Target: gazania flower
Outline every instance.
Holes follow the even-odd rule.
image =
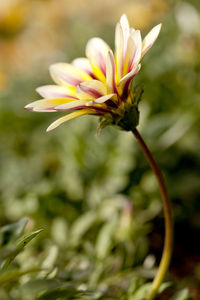
[[[89,40],[86,47],[86,58],[76,58],[71,64],[65,63],[59,63],[55,64],[50,67],[50,74],[56,85],[51,85],[39,87],[37,91],[44,99],[36,101],[27,105],[25,109],[41,112],[68,112],[68,114],[57,120],[48,127],[47,131],[52,130],[64,122],[82,115],[89,114],[101,116],[101,126],[112,124],[117,125],[123,129],[128,130],[132,130],[138,123],[139,114],[137,106],[138,102],[134,93],[129,87],[135,75],[139,72],[141,65],[141,60],[154,43],[159,33],[161,26],[160,24],[153,28],[142,41],[140,30],[136,30],[130,27],[126,15],[122,15],[120,22],[116,24],[115,41],[115,50],[114,54],[109,46],[101,39],[96,37]]]
[[[57,120],[48,127],[47,131],[52,130],[64,122],[82,115],[91,114],[100,116],[100,128],[110,124],[115,125],[124,130],[131,131],[139,144],[157,179],[159,186],[164,206],[165,224],[165,239],[163,252],[158,271],[154,279],[146,299],[153,300],[157,293],[162,282],[170,262],[172,248],[173,234],[172,215],[169,197],[162,174],[155,161],[151,153],[137,129],[139,118],[138,103],[142,93],[131,88],[131,82],[140,69],[141,60],[154,43],[160,31],[161,25],[155,26],[142,41],[140,31],[129,27],[127,18],[124,14],[116,26],[115,41],[115,54],[101,38],[94,38],[89,41],[86,47],[86,58],[79,58],[74,60],[71,64],[61,63],[50,66],[50,74],[57,85],[44,86],[37,89],[38,93],[45,98],[44,99],[36,101],[26,106],[27,109],[40,112],[51,111],[66,111],[69,113]]]

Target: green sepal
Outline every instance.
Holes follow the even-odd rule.
[[[112,125],[117,127],[118,129],[127,131],[131,131],[135,128],[136,128],[139,123],[139,114],[138,105],[141,100],[142,95],[144,90],[142,86],[138,86],[133,89],[130,88],[129,92],[128,90],[128,95],[122,104],[115,110],[114,110],[112,116],[111,114],[107,114],[100,118],[99,123],[98,132],[107,126]],[[123,101],[123,96],[122,99]]]
[[[139,113],[138,106],[135,104],[126,104],[125,107],[124,113],[122,117],[118,120],[116,118],[116,123],[113,125],[116,125],[119,129],[127,131],[130,131],[137,127],[137,126],[139,123]]]

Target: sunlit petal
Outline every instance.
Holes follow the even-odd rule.
[[[83,71],[90,75],[92,77],[94,77],[93,73],[92,68],[88,59],[86,58],[77,58],[72,61],[72,65],[73,65]]]
[[[70,102],[73,102],[78,99],[77,98],[67,97],[69,98],[64,98],[46,99],[38,100],[31,103],[26,106],[25,105],[25,109],[33,111],[42,112],[49,112],[56,111],[55,107],[62,104]]]
[[[84,100],[92,99],[96,99],[106,94],[107,92],[106,86],[101,81],[95,80],[90,80],[92,81],[87,81],[80,84],[76,89],[76,95],[79,99]]]
[[[128,40],[127,50],[123,67],[123,76],[124,76],[132,70],[136,64],[140,61],[141,55],[142,42],[141,35],[139,30],[134,30],[133,32],[132,30]]]
[[[37,88],[36,90],[42,97],[47,98],[61,98],[71,96],[75,96],[75,94],[73,90],[68,88],[69,87],[64,86],[52,85],[45,85],[47,86],[42,86]]]
[[[116,26],[115,35],[115,53],[116,67],[117,81],[119,81],[120,80],[122,76],[123,66],[123,33],[122,29],[121,24],[118,23]]]
[[[139,65],[135,66],[132,70],[132,71],[127,74],[120,80],[119,85],[119,87],[118,85],[120,91],[122,91],[126,85],[126,84],[130,82],[139,71],[141,67],[140,63]]]
[[[161,29],[161,24],[159,24],[153,28],[146,36],[143,41],[142,48],[142,58],[146,53],[150,48],[151,48],[158,36]]]
[[[94,112],[88,109],[84,109],[82,110],[73,112],[65,116],[58,119],[50,125],[47,129],[47,131],[50,131],[54,129],[63,123],[70,120],[83,115],[88,114],[93,114]]]
[[[114,92],[116,91],[115,82],[115,65],[113,52],[110,50],[108,54],[107,60],[106,71],[106,78],[107,92],[110,93]]]
[[[110,49],[110,48],[102,39],[98,38],[93,38],[89,40],[86,47],[86,55],[88,58],[92,67],[93,72],[97,79],[102,80],[100,81],[105,82],[106,70],[106,63],[108,52]]]
[[[124,14],[123,14],[120,19],[120,22],[123,34],[123,41],[124,47],[123,52],[124,50],[124,56],[126,51],[129,35],[130,33],[130,28],[128,20],[126,15]]]
[[[88,101],[84,100],[75,100],[77,101],[73,101],[66,103],[63,104],[55,107],[56,110],[59,111],[65,111],[76,108],[81,106],[85,106],[86,105]]]
[[[70,64],[64,63],[59,63],[52,65],[50,68],[50,73],[53,79],[57,84],[66,86],[67,85],[69,87],[75,87],[81,83],[81,82],[92,79],[88,74],[74,66]]]
[[[114,96],[116,95],[113,93],[111,94],[109,94],[101,97],[95,100],[95,103],[99,103],[97,104],[103,103],[110,99]]]

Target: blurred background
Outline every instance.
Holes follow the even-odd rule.
[[[123,13],[127,13],[131,26],[142,30],[143,36],[155,25],[161,22],[163,26],[159,37],[154,46],[143,61],[142,68],[133,85],[143,83],[145,90],[140,107],[141,116],[139,129],[153,153],[165,176],[173,207],[175,230],[174,253],[167,280],[168,284],[157,299],[200,299],[200,199],[200,55],[200,2],[196,0],[175,1],[165,0],[103,0],[99,1],[83,0],[0,0],[0,222],[1,226],[19,221],[26,216],[28,221],[25,232],[46,228],[17,258],[11,267],[11,271],[43,266],[52,270],[47,274],[27,275],[8,281],[5,288],[0,291],[1,299],[89,299],[144,299],[136,295],[145,282],[152,279],[162,251],[164,234],[162,207],[157,184],[151,171],[131,133],[121,132],[113,128],[107,128],[97,135],[98,119],[92,116],[86,116],[70,122],[47,134],[45,130],[52,121],[61,116],[59,113],[34,113],[23,110],[25,105],[40,98],[35,91],[36,87],[46,84],[52,84],[48,71],[49,64],[60,62],[69,62],[73,59],[85,55],[85,47],[88,39],[95,36],[103,38],[113,48],[115,24]],[[62,288],[42,281],[44,277],[63,284],[68,283],[76,292],[81,291],[81,295],[75,297]]]

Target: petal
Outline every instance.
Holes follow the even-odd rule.
[[[105,102],[117,94],[112,93],[114,94],[109,94],[101,97],[95,100],[95,103],[100,104],[100,103],[104,103]]]
[[[115,53],[116,67],[117,81],[121,81],[120,80],[122,76],[123,60],[123,33],[122,29],[121,24],[118,23],[116,26],[115,35]]]
[[[83,71],[90,75],[93,79],[94,76],[92,70],[92,68],[88,59],[86,58],[77,58],[72,61],[72,65],[73,65]]]
[[[75,92],[65,86],[51,85],[45,85],[47,86],[42,86],[37,88],[36,90],[42,97],[47,98],[61,98],[71,96],[75,96]]]
[[[56,98],[54,99],[44,99],[35,101],[25,106],[25,109],[40,112],[49,112],[56,111],[55,108],[57,106],[66,103],[70,102],[74,102],[74,99],[76,100],[78,98]]]
[[[108,51],[110,50],[110,48],[102,39],[98,38],[93,38],[89,40],[86,47],[86,55],[88,58],[92,67],[93,72],[96,77],[97,78],[102,81],[105,82],[106,68],[106,63]]]
[[[64,86],[72,87],[72,88],[77,86],[78,85],[83,81],[90,80],[92,79],[88,74],[74,66],[70,64],[64,63],[59,63],[52,65],[50,68],[50,73],[54,81],[58,84]]]
[[[139,65],[136,65],[132,70],[132,71],[127,74],[120,80],[119,85],[119,90],[122,94],[124,88],[126,85],[126,84],[130,82],[133,78],[139,71],[141,67],[140,63]]]
[[[84,109],[82,110],[73,112],[65,116],[60,118],[54,122],[47,128],[47,132],[52,130],[59,126],[61,124],[74,118],[78,117],[82,115],[89,114],[93,114],[94,112],[88,109]]]
[[[159,24],[153,28],[146,36],[143,41],[142,46],[142,58],[146,53],[146,52],[150,49],[157,38],[159,34],[161,28],[161,24]]]
[[[133,69],[135,65],[139,63],[141,56],[142,41],[140,31],[138,30],[134,30],[133,32],[132,30],[128,40],[127,50],[124,63],[123,70],[123,77]]]
[[[86,105],[88,101],[84,100],[75,100],[77,101],[73,101],[59,105],[54,108],[58,111],[65,111],[70,110],[76,108],[78,108],[80,106],[84,106]]]
[[[123,38],[124,50],[124,54],[125,54],[127,46],[129,36],[130,32],[130,28],[128,20],[126,15],[124,14],[123,14],[120,19],[120,22],[123,34]]]
[[[96,80],[92,80],[90,81],[86,81],[80,84],[76,89],[76,95],[79,99],[84,100],[94,100],[106,94],[107,92],[106,86],[100,81]]]
[[[112,93],[112,92],[116,91],[115,80],[115,65],[113,52],[110,50],[108,53],[106,68],[106,79],[107,91],[108,93]]]

